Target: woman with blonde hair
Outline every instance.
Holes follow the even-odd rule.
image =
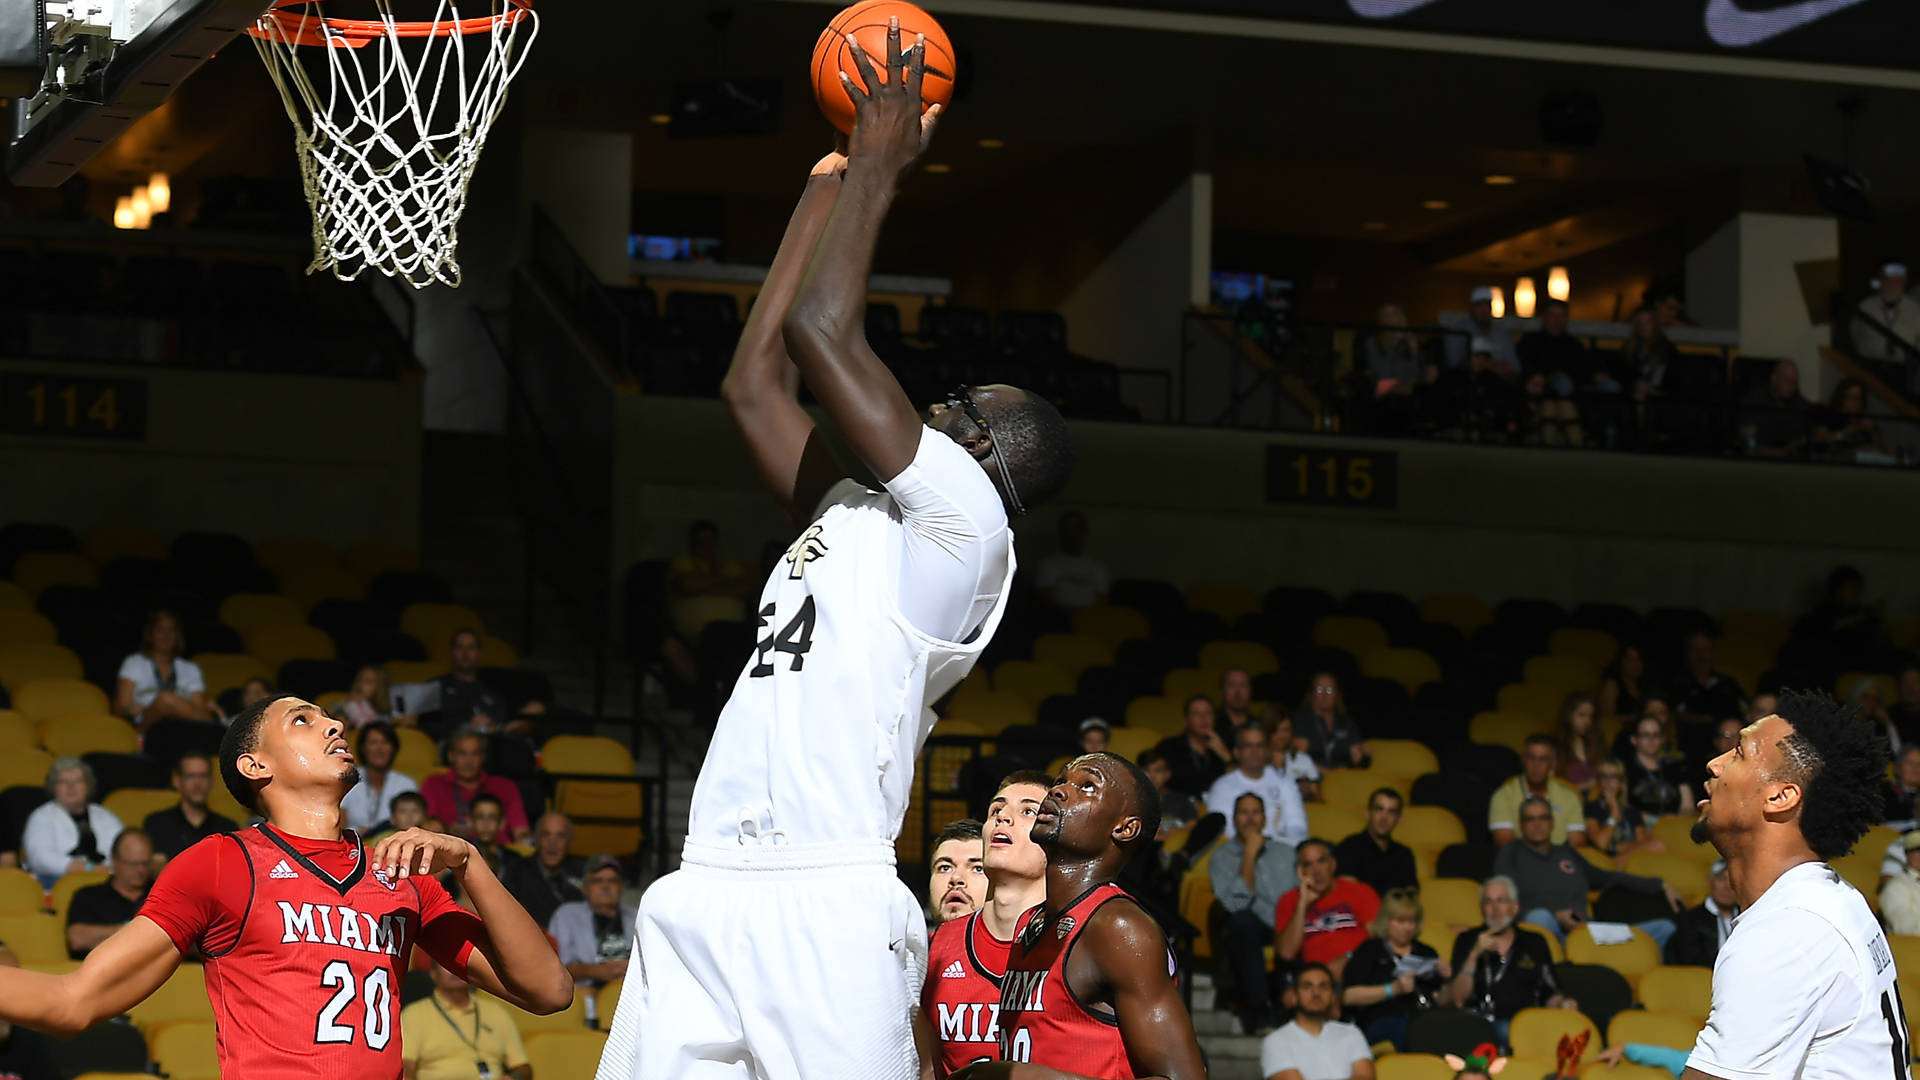
[[[1450,965],[1431,947],[1418,940],[1423,914],[1417,889],[1401,888],[1387,891],[1371,928],[1372,936],[1352,953],[1344,970],[1343,1005],[1369,1042],[1391,1041],[1397,1050],[1403,1049],[1407,1028],[1413,1013],[1442,1003],[1438,994],[1452,976]]]
[[[1598,729],[1597,711],[1593,699],[1585,693],[1573,693],[1566,696],[1559,711],[1556,739],[1558,766],[1563,777],[1574,787],[1584,793],[1592,783],[1596,764],[1605,756],[1605,748]]]
[[[356,674],[346,699],[341,702],[335,712],[338,717],[346,721],[351,728],[358,729],[374,722],[390,720],[393,714],[389,694],[389,679],[383,668],[376,665],[364,665]]]

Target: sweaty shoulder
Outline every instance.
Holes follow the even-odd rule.
[[[233,834],[218,834],[198,841],[167,862],[138,912],[160,926],[184,955],[198,947],[215,956],[232,946],[252,896],[255,875],[239,838]]]
[[[1101,904],[1089,918],[1076,944],[1091,944],[1091,957],[1105,977],[1145,968],[1138,967],[1164,960],[1166,973],[1172,974],[1173,964],[1164,933],[1158,923],[1131,896],[1119,894]]]

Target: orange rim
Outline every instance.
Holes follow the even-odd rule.
[[[253,37],[287,41],[295,45],[320,46],[339,44],[357,48],[390,35],[410,38],[490,33],[503,24],[515,23],[532,13],[533,0],[507,0],[510,9],[497,15],[441,22],[361,20],[322,17],[287,10],[298,7],[318,6],[318,0],[275,0],[272,8],[245,31]],[[322,35],[315,24],[325,26],[330,33]]]

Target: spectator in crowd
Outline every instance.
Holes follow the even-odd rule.
[[[534,831],[534,856],[510,861],[502,883],[540,925],[549,926],[554,911],[563,904],[584,900],[582,882],[585,860],[569,854],[573,837],[573,824],[564,814],[549,811],[540,818]]]
[[[1915,801],[1920,798],[1920,745],[1908,743],[1904,746],[1896,761],[1894,778],[1889,782],[1884,798],[1884,818],[1887,823],[1912,821],[1915,817]]]
[[[0,1021],[0,1076],[12,1080],[61,1080],[66,1075],[54,1056],[54,1040],[42,1033]],[[19,966],[17,958],[5,948],[0,947],[0,968]]]
[[[1276,952],[1280,959],[1326,964],[1336,971],[1344,966],[1346,957],[1368,937],[1367,927],[1379,912],[1379,898],[1372,888],[1361,882],[1337,876],[1338,865],[1329,842],[1311,837],[1297,845],[1295,871],[1299,884],[1282,896],[1275,910]]]
[[[935,838],[930,859],[930,874],[927,895],[930,927],[971,914],[985,903],[987,890],[981,822],[970,817],[949,823]]]
[[[1735,679],[1714,669],[1714,641],[1712,636],[1704,631],[1696,631],[1687,638],[1685,650],[1685,670],[1678,681],[1674,694],[1674,704],[1678,711],[1692,717],[1697,722],[1708,723],[1722,716],[1743,716],[1747,704],[1745,691]]]
[[[1366,767],[1370,760],[1370,751],[1358,726],[1348,714],[1337,676],[1328,670],[1316,673],[1294,716],[1294,745],[1306,751],[1320,769]]]
[[[1411,849],[1393,839],[1392,834],[1403,814],[1403,799],[1394,789],[1382,787],[1369,794],[1365,829],[1344,839],[1334,850],[1335,861],[1345,874],[1364,883],[1383,896],[1393,889],[1416,888],[1418,883],[1416,869]]]
[[[1298,743],[1294,736],[1293,719],[1277,703],[1266,706],[1263,722],[1269,733],[1271,764],[1285,776],[1295,781],[1305,802],[1320,802],[1319,786],[1321,775],[1311,756]]]
[[[1679,757],[1678,740],[1672,713],[1664,696],[1656,694],[1648,697],[1643,706],[1640,717],[1630,718],[1631,722],[1622,724],[1612,745],[1613,757],[1623,763],[1635,754],[1634,739],[1638,718],[1652,718],[1660,724],[1663,732],[1662,755],[1665,759]]]
[[[396,794],[389,801],[386,821],[382,824],[378,824],[367,834],[363,836],[363,843],[371,843],[389,834],[417,827],[445,833],[445,827],[435,819],[429,818],[424,797],[417,791]]]
[[[1237,730],[1250,723],[1258,723],[1260,719],[1251,712],[1252,698],[1252,677],[1245,668],[1235,666],[1226,668],[1221,674],[1221,702],[1217,712],[1217,720],[1229,730]]]
[[[1310,962],[1301,967],[1296,976],[1297,1007],[1292,1021],[1266,1035],[1260,1046],[1260,1072],[1270,1080],[1369,1080],[1375,1076],[1371,1046],[1356,1025],[1335,1018],[1338,987],[1335,975],[1327,965]]]
[[[1557,398],[1569,398],[1579,392],[1620,392],[1620,386],[1611,374],[1597,364],[1587,346],[1568,332],[1570,317],[1568,305],[1564,301],[1549,299],[1542,308],[1540,329],[1527,335],[1518,343],[1517,352],[1524,374],[1545,376],[1550,391]]]
[[[164,719],[211,721],[217,717],[207,700],[204,676],[197,664],[182,657],[187,645],[177,616],[170,611],[160,610],[149,614],[143,627],[139,650],[123,659],[116,680],[113,711],[142,731],[152,724]]]
[[[149,814],[143,825],[151,846],[161,860],[170,859],[200,840],[212,835],[234,831],[239,826],[234,821],[209,809],[208,802],[214,775],[213,761],[209,755],[200,750],[190,750],[182,755],[172,770],[171,784],[181,797],[177,806]]]
[[[1685,378],[1675,370],[1679,357],[1677,351],[1662,330],[1653,311],[1642,307],[1630,320],[1628,337],[1621,347],[1619,380],[1625,385],[1631,385],[1633,400],[1641,405],[1675,391]]]
[[[356,736],[355,758],[360,772],[360,780],[344,797],[341,804],[347,825],[364,836],[377,831],[387,819],[394,797],[404,793],[418,792],[419,788],[413,778],[394,770],[393,765],[399,746],[400,734],[386,720],[373,720],[360,727]],[[424,738],[423,734],[416,732],[413,737]]]
[[[126,828],[117,835],[111,846],[111,870],[108,880],[76,890],[70,900],[65,931],[70,958],[81,959],[130,921],[143,903],[152,884],[154,847],[145,833],[138,828]]]
[[[1162,812],[1161,830],[1163,837],[1166,831],[1182,828],[1191,828],[1200,816],[1194,797],[1171,787],[1173,771],[1166,754],[1158,748],[1151,748],[1140,753],[1137,763],[1153,784],[1160,801]]]
[[[476,851],[500,879],[506,876],[506,864],[520,860],[520,856],[504,848],[500,841],[504,815],[504,808],[500,798],[482,791],[471,799],[469,805],[469,829],[468,838]]]
[[[1864,579],[1858,569],[1849,565],[1839,565],[1829,572],[1823,600],[1795,623],[1793,637],[1804,664],[1816,669],[1815,678],[1820,681],[1831,680],[1842,671],[1856,666],[1860,657],[1871,655],[1878,650],[1881,628],[1879,609],[1864,601]]]
[[[1904,855],[1904,861],[1899,865],[1898,872],[1883,879],[1878,896],[1880,911],[1890,933],[1910,935],[1920,934],[1920,831],[1912,831],[1905,834],[1899,843]]]
[[[1637,850],[1657,850],[1663,846],[1649,839],[1649,830],[1644,817],[1627,796],[1624,768],[1617,760],[1605,759],[1597,767],[1593,797],[1585,806],[1586,835],[1590,846],[1617,860]]]
[[[1804,455],[1811,434],[1812,422],[1812,406],[1799,391],[1799,368],[1793,360],[1781,360],[1775,363],[1765,384],[1755,388],[1742,398],[1739,421],[1742,436],[1749,454],[1765,457],[1796,457]]]
[[[1642,306],[1652,310],[1660,327],[1696,326],[1685,310],[1684,299],[1678,286],[1678,280],[1676,276],[1655,283],[1643,292]]]
[[[1494,1024],[1500,1044],[1508,1043],[1511,1020],[1521,1009],[1535,1007],[1578,1009],[1578,1002],[1561,994],[1554,978],[1552,954],[1545,938],[1519,925],[1517,892],[1513,879],[1495,874],[1480,886],[1481,925],[1461,932],[1454,942],[1451,961],[1454,1004],[1475,1013]]]
[[[1649,894],[1663,893],[1675,913],[1685,909],[1683,900],[1673,887],[1659,879],[1597,868],[1566,845],[1552,843],[1553,808],[1545,799],[1529,798],[1521,808],[1521,834],[1518,842],[1506,845],[1495,854],[1494,873],[1513,880],[1523,913],[1520,921],[1564,940],[1569,933],[1589,920],[1588,892],[1615,886]],[[1634,924],[1663,948],[1675,931],[1675,922],[1669,917]]]
[[[1387,1041],[1403,1051],[1408,1024],[1415,1012],[1444,1003],[1452,974],[1451,965],[1430,946],[1418,940],[1423,914],[1417,888],[1397,888],[1383,894],[1379,913],[1371,926],[1371,937],[1354,951],[1344,971],[1343,1003],[1369,1044]]]
[[[420,791],[426,802],[427,812],[457,834],[467,835],[470,828],[470,804],[475,795],[485,792],[499,799],[505,814],[505,822],[514,843],[524,843],[532,836],[518,788],[507,779],[486,774],[483,769],[488,745],[488,735],[475,729],[461,728],[447,740],[446,757],[450,767],[446,772],[432,775],[421,781]]]
[[[1901,738],[1903,745],[1920,742],[1920,664],[1908,662],[1902,664],[1896,674],[1898,699],[1889,707],[1889,713]]]
[[[1628,644],[1622,646],[1614,659],[1602,673],[1596,704],[1600,716],[1612,718],[1636,719],[1642,712],[1644,700],[1650,689],[1643,652],[1637,645]]]
[[[1897,727],[1882,702],[1882,693],[1877,679],[1870,676],[1860,676],[1853,681],[1847,692],[1848,703],[1854,708],[1859,719],[1874,728],[1887,748],[1889,759],[1897,759],[1903,746]]]
[[[479,670],[483,664],[483,645],[481,635],[475,630],[463,628],[452,634],[449,644],[450,673],[435,677],[429,684],[437,690],[438,718],[434,731],[464,728],[486,733],[505,730],[511,718],[503,696],[479,679]],[[437,695],[429,693],[426,701],[407,700],[408,712],[402,721],[408,726],[420,726],[420,715],[433,703]]]
[[[1852,459],[1861,449],[1885,454],[1886,448],[1876,423],[1867,413],[1866,385],[1856,378],[1848,377],[1837,383],[1825,407],[1813,411],[1813,443],[1816,449],[1830,457]]]
[[[1646,716],[1636,722],[1633,735],[1633,753],[1623,764],[1628,800],[1649,822],[1684,810],[1691,812],[1695,804],[1683,761],[1663,753],[1667,733],[1657,718]]]
[[[1528,798],[1545,798],[1553,808],[1556,824],[1551,837],[1552,843],[1585,846],[1590,842],[1585,833],[1584,807],[1578,792],[1556,776],[1557,753],[1553,737],[1536,733],[1525,741],[1522,756],[1522,773],[1510,779],[1495,790],[1489,801],[1489,828],[1494,845],[1506,845],[1516,837],[1521,802]]]
[[[1745,723],[1752,723],[1774,714],[1777,710],[1778,698],[1776,694],[1767,692],[1760,692],[1755,694],[1749,703],[1745,718]]]
[[[1489,358],[1489,368],[1493,374],[1507,380],[1515,379],[1521,370],[1516,341],[1511,331],[1495,322],[1492,313],[1492,289],[1488,286],[1479,286],[1470,291],[1467,317],[1463,320],[1456,316],[1442,316],[1441,325],[1461,332],[1445,335],[1443,349],[1446,365],[1449,369],[1460,370],[1469,366],[1471,341],[1484,341]]]
[[[1202,797],[1209,787],[1232,764],[1232,752],[1216,730],[1214,706],[1205,695],[1193,695],[1184,704],[1185,729],[1183,733],[1165,738],[1153,748],[1162,754],[1172,773],[1169,786],[1196,799]]]
[[[1058,526],[1059,548],[1041,559],[1036,570],[1035,584],[1044,600],[1058,609],[1070,611],[1105,602],[1111,587],[1111,578],[1106,562],[1085,553],[1090,528],[1086,517],[1078,511],[1068,510],[1061,515]]]
[[[1237,989],[1243,1028],[1248,1034],[1264,1035],[1277,1024],[1265,967],[1264,950],[1275,938],[1274,916],[1282,896],[1297,886],[1294,847],[1267,837],[1264,801],[1254,792],[1241,794],[1232,804],[1232,828],[1229,837],[1208,858],[1208,870],[1214,894],[1222,913],[1221,924],[1210,938],[1220,943],[1218,959],[1229,984]]]
[[[587,865],[583,881],[584,900],[560,905],[554,912],[547,929],[557,944],[558,956],[579,985],[594,987],[624,977],[630,956],[636,909],[621,902],[625,885],[619,861],[609,854],[594,857]]]
[[[1499,442],[1512,441],[1521,429],[1526,410],[1520,386],[1496,364],[1497,346],[1486,337],[1474,336],[1468,344],[1468,362],[1462,367],[1436,372],[1421,394],[1429,419],[1444,437]]]
[[[1521,383],[1524,414],[1522,418],[1520,443],[1533,446],[1567,446],[1582,447],[1587,445],[1587,436],[1575,403],[1569,398],[1552,394],[1547,375],[1540,373],[1523,375]]]
[[[1564,699],[1558,717],[1556,750],[1559,775],[1578,790],[1585,791],[1591,786],[1597,764],[1606,756],[1604,744],[1599,732],[1595,706],[1592,698],[1584,693],[1572,693]]]
[[[1111,736],[1111,727],[1102,717],[1088,717],[1079,724],[1079,743],[1082,753],[1095,753],[1107,750]]]
[[[1297,787],[1271,766],[1268,738],[1264,729],[1256,723],[1243,726],[1234,733],[1234,768],[1224,773],[1211,784],[1203,800],[1210,813],[1229,813],[1241,794],[1251,793],[1262,797],[1269,838],[1296,844],[1307,836],[1308,828],[1304,804]]]
[[[1665,947],[1663,958],[1668,965],[1712,967],[1719,951],[1731,933],[1740,908],[1728,874],[1726,860],[1718,859],[1711,866],[1709,895],[1702,904],[1688,909],[1678,917],[1676,931]],[[1920,890],[1915,897],[1920,902]],[[1886,903],[1882,893],[1882,907]]]
[[[429,968],[433,993],[402,1008],[400,1015],[405,1080],[528,1080],[532,1080],[531,1064],[514,1020],[501,1003],[473,993],[465,980],[432,961]]]
[[[1858,313],[1866,318],[1856,318],[1851,325],[1851,336],[1855,355],[1864,360],[1902,362],[1913,359],[1912,349],[1920,345],[1920,303],[1907,293],[1908,273],[1905,264],[1890,262],[1882,265],[1876,291],[1862,300],[1858,306]]]
[[[393,712],[389,692],[390,688],[389,679],[383,667],[369,664],[359,668],[345,698],[332,712],[351,727],[357,729],[373,723],[391,720]]]
[[[273,695],[276,691],[272,683],[264,678],[254,677],[247,680],[240,688],[239,697],[240,707],[243,709]]]
[[[1358,368],[1372,377],[1375,396],[1380,397],[1410,395],[1421,379],[1422,368],[1417,337],[1406,329],[1409,324],[1404,310],[1395,303],[1381,305],[1376,314],[1376,330],[1361,340],[1358,350]]]
[[[24,868],[41,880],[43,886],[49,888],[64,874],[102,868],[123,825],[116,816],[92,800],[97,786],[92,768],[78,757],[67,756],[55,760],[46,777],[46,787],[53,798],[35,809],[26,819],[22,839]]]
[[[689,527],[687,553],[675,559],[668,568],[667,577],[670,615],[677,634],[687,643],[696,643],[707,625],[716,622],[736,622],[745,619],[746,600],[755,588],[745,563],[721,555],[717,524],[709,520],[696,520]]]

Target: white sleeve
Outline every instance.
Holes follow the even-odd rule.
[[[34,810],[27,819],[22,840],[22,849],[27,870],[37,875],[58,875],[64,873],[69,861],[67,853],[73,845],[71,840],[62,845],[61,836],[62,812],[56,804],[50,802]]]
[[[1893,877],[1899,875],[1908,864],[1905,856],[1904,839],[1900,838],[1891,842],[1884,853],[1880,871],[1881,877]]]
[[[136,652],[128,655],[123,661],[118,670],[117,678],[129,680],[138,688],[142,682],[148,660],[141,654]]]
[[[184,696],[206,691],[204,676],[198,665],[189,661],[175,660],[177,691]]]
[[[925,428],[913,463],[883,485],[901,510],[902,524],[898,554],[899,575],[894,585],[897,610],[920,632],[948,641],[962,641],[978,626],[997,599],[1008,568],[1007,517],[998,492],[979,464],[955,442],[930,428]]]
[[[1835,927],[1805,912],[1785,908],[1751,925],[1743,918],[1737,933],[1720,952],[1713,972],[1711,1013],[1689,1056],[1688,1065],[1721,1080],[1769,1080],[1797,1076],[1819,1030],[1826,1002],[1843,999],[1851,988],[1845,972],[1852,966],[1852,953]]]

